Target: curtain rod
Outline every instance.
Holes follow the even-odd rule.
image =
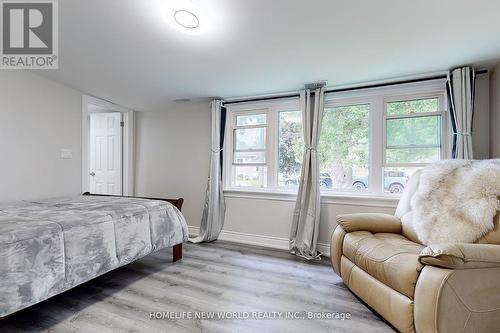
[[[343,92],[348,91],[382,87],[402,84],[406,84],[441,79],[445,79],[448,77],[444,75],[436,75],[427,77],[405,80],[401,80],[383,83],[376,84],[370,84],[350,87],[344,88],[336,88],[325,90],[325,93]],[[271,96],[267,96],[251,98],[246,98],[231,100],[227,102],[223,102],[224,106],[225,105],[248,102],[253,102],[270,100],[281,99],[287,98],[300,97],[300,93],[291,93],[287,94]],[[484,74],[488,73],[488,69],[475,71],[476,75]]]
[[[238,100],[232,100],[225,102],[222,103],[226,105],[231,104],[232,104],[248,102],[252,102],[269,100],[280,99],[296,97],[300,97],[300,93],[292,93],[288,94],[278,95],[273,96],[269,96],[252,98],[246,98],[248,99],[243,98]]]
[[[413,79],[406,80],[402,80],[390,82],[375,84],[371,84],[360,86],[349,87],[345,88],[341,88],[325,90],[325,93],[341,92],[355,90],[374,88],[389,86],[402,84],[406,84],[420,82],[435,80],[440,79],[446,79],[448,75],[435,75],[435,76]],[[488,73],[488,70],[479,70],[474,73],[477,75],[484,74]]]

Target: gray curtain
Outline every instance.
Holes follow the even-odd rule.
[[[202,217],[199,236],[195,238],[190,238],[189,241],[194,243],[215,241],[217,239],[223,227],[225,214],[225,204],[222,183],[222,158],[224,143],[224,137],[226,117],[226,109],[222,105],[222,100],[214,100],[211,104],[211,152],[209,176],[206,193],[204,209]]]
[[[456,68],[448,74],[447,84],[448,102],[453,135],[452,140],[452,158],[457,159],[473,159],[472,137],[474,109],[475,89],[475,81],[476,77],[474,68],[468,67]]]
[[[305,149],[303,159],[301,176],[293,218],[289,244],[290,252],[306,259],[319,259],[320,255],[317,250],[317,243],[319,227],[320,211],[319,162],[317,152],[324,106],[324,86],[315,90],[314,99],[314,104],[311,103],[311,93],[309,89],[301,92],[301,97],[300,101],[303,115]]]

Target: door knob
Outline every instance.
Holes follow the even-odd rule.
[[[92,176],[95,176],[95,172],[90,172],[91,177]]]

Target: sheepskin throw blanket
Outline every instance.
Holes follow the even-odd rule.
[[[479,160],[475,161],[457,160],[441,161],[426,167],[422,170],[418,187],[411,200],[412,216],[412,224],[421,242],[427,245],[438,243],[473,243],[494,228],[493,219],[500,208],[500,202],[498,198],[500,194],[500,159],[493,160]]]

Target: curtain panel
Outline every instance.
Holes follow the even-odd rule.
[[[452,148],[451,157],[454,159],[473,159],[472,137],[473,127],[475,92],[475,83],[476,77],[474,68],[470,67],[461,67],[454,70],[448,73],[447,82],[447,89],[449,109],[452,131]]]
[[[217,239],[223,227],[225,214],[225,203],[222,184],[222,169],[223,157],[224,137],[226,121],[226,108],[222,106],[222,100],[215,100],[211,102],[211,152],[209,174],[205,198],[205,203],[201,223],[199,236],[189,239],[190,242],[196,243],[213,241]]]
[[[324,107],[324,86],[315,90],[314,95],[314,104],[311,103],[311,91],[307,89],[301,92],[300,102],[303,116],[305,149],[304,154],[300,181],[293,218],[289,244],[290,252],[304,258],[309,260],[320,259],[320,255],[317,249],[317,242],[319,230],[320,210],[319,161],[317,151]]]

